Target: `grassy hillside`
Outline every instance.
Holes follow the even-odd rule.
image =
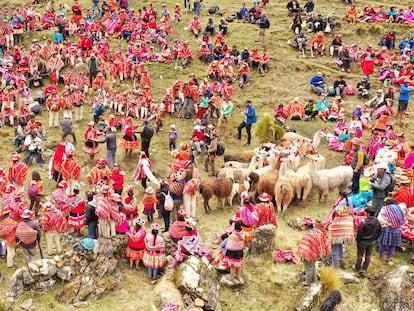
[[[236,86],[234,100],[233,134],[225,142],[227,154],[236,154],[245,149],[234,136],[237,124],[241,121],[245,98],[251,98],[260,118],[264,113],[271,113],[278,104],[285,104],[297,96],[304,100],[317,97],[310,93],[309,79],[317,71],[322,71],[328,82],[332,85],[336,76],[343,74],[330,57],[299,58],[296,51],[285,43],[295,36],[290,29],[290,19],[285,8],[287,1],[271,2],[265,10],[272,23],[264,43],[257,42],[258,26],[236,22],[230,23],[230,34],[227,39],[230,46],[235,45],[240,49],[258,47],[260,51],[265,47],[272,58],[269,72],[263,77],[254,71],[250,86],[241,90]],[[240,289],[220,289],[220,299],[224,310],[259,310],[287,310],[291,310],[305,290],[296,276],[303,270],[303,265],[275,264],[270,254],[259,256],[249,256],[243,271],[247,284]],[[136,272],[129,269],[124,261],[121,266],[125,278],[121,288],[101,300],[90,302],[89,310],[151,310],[151,286],[147,280],[145,271]],[[315,1],[315,13],[327,14],[333,12],[336,21],[342,25],[336,32],[343,34],[344,44],[350,45],[355,42],[361,47],[371,44],[378,50],[377,43],[381,35],[392,28],[396,30],[399,39],[413,30],[403,25],[358,24],[350,27],[342,18],[347,8],[341,0],[329,1]],[[176,124],[179,132],[179,141],[187,141],[192,131],[193,121],[167,118],[164,124],[165,130],[153,138],[150,150],[156,176],[163,177],[168,173],[168,164],[171,160],[168,151],[167,129],[171,123]],[[185,80],[193,72],[200,79],[205,77],[206,67],[197,60],[184,70],[175,70],[174,64],[147,64],[153,83],[153,93],[159,101],[166,90],[176,79]],[[198,229],[204,241],[211,246],[216,234],[221,233],[236,208],[214,209],[208,215],[204,214],[201,197],[198,203]],[[370,291],[369,281],[363,279],[359,284],[343,286],[344,303],[337,310],[357,311],[378,309],[377,300]],[[312,195],[308,204],[293,204],[287,213],[287,220],[308,215],[318,218],[324,217],[337,193],[331,193],[326,204],[317,203],[316,195]],[[58,304],[53,298],[60,286],[56,286],[52,292],[40,294],[26,293],[16,301],[17,306],[26,298],[33,297],[35,310],[71,310],[75,308]],[[288,227],[285,220],[280,219],[276,240],[276,247],[295,250],[302,234]],[[4,160],[2,166],[8,168],[10,155],[14,150],[12,143],[14,137],[13,128],[0,129],[2,147],[0,155]],[[174,30],[170,38],[188,39],[195,53],[197,44],[195,38],[183,30],[190,22],[192,15],[188,13],[180,23],[174,25]],[[310,137],[321,127],[334,128],[334,123],[325,124],[319,120],[310,123],[296,122],[289,124],[300,133]],[[132,172],[136,165],[138,152],[128,159],[124,158],[123,149],[117,151],[118,160],[126,174],[126,184],[132,184]],[[328,151],[326,142],[322,142],[318,150],[327,158],[327,168],[342,164],[343,154]],[[86,171],[90,164],[88,158],[82,154],[82,140],[86,123],[76,125],[78,159]],[[60,140],[60,130],[49,130],[45,153],[47,161]],[[227,16],[238,10],[242,2],[224,0],[218,3]],[[361,75],[358,65],[352,63],[352,72],[344,74],[346,82],[356,85]],[[31,170],[40,170],[48,195],[57,184],[47,179],[46,167],[31,166]],[[0,269],[5,275],[5,283],[0,289],[0,297],[5,295],[8,281],[14,270],[6,268],[4,259],[0,263]],[[204,26],[208,18],[207,9],[218,2],[211,0],[204,0],[201,18]],[[43,39],[52,35],[50,30],[26,36],[24,42],[28,47],[33,37]],[[355,249],[349,246],[346,252],[347,270],[351,270],[355,257]],[[369,272],[391,268],[374,257]],[[359,101],[356,97],[347,97],[346,109],[349,114]],[[14,0],[0,3],[0,7],[13,7],[27,3]],[[137,8],[148,5],[149,1],[139,2],[131,1],[131,7]],[[395,262],[399,264],[407,261],[403,254],[397,252]],[[44,112],[40,119],[48,125],[48,114]],[[143,192],[141,187],[135,186],[138,197],[142,198]],[[373,78],[372,90],[380,87],[380,83]],[[398,6],[407,6],[407,1],[392,1]],[[18,267],[24,265],[22,255],[18,254]],[[44,12],[45,2],[35,7],[40,12]],[[91,0],[80,0],[84,7],[90,6]],[[172,12],[174,1],[164,1]],[[113,45],[119,43],[126,47],[125,41],[112,40]],[[409,141],[413,130],[409,127],[406,131]],[[156,0],[155,5],[161,12],[161,2]],[[130,86],[118,84],[114,87],[124,89]],[[196,161],[201,168],[203,158],[199,157]],[[251,148],[258,145],[257,139],[253,139]],[[218,158],[217,168],[222,164],[222,158]],[[214,17],[217,26],[220,17]],[[368,3],[379,4],[379,0]],[[359,1],[358,10],[363,5]]]

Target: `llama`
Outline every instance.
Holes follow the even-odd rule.
[[[209,205],[209,201],[213,196],[213,195],[217,197],[217,204],[220,200],[223,210],[224,208],[226,199],[227,199],[231,196],[233,189],[233,180],[228,177],[216,177],[218,178],[208,180],[201,182],[199,190],[202,196],[204,201],[203,205],[206,213],[212,210]]]
[[[289,179],[285,176],[287,163],[285,159],[282,158],[279,173],[279,177],[275,185],[274,190],[277,212],[283,211],[283,215],[285,219],[286,211],[293,199],[294,193],[293,188]]]
[[[297,177],[296,194],[297,199],[304,201],[306,201],[309,194],[312,188],[312,179],[309,172],[310,168],[310,164],[306,162],[306,164],[301,166],[296,172]]]

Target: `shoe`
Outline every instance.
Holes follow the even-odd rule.
[[[355,266],[352,266],[352,270],[358,273],[360,273],[362,270],[357,269]]]
[[[312,284],[305,281],[301,283],[303,284],[303,286],[307,287],[311,285]]]
[[[367,274],[365,270],[361,270],[359,273],[359,275],[363,277],[367,277]]]
[[[250,143],[246,143],[242,146],[250,146]]]
[[[391,259],[387,259],[386,262],[389,264],[387,265],[392,265],[390,266],[394,265],[393,261]]]
[[[343,72],[346,70],[343,68],[340,70]]]

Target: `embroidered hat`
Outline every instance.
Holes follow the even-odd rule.
[[[153,194],[154,193],[154,189],[150,186],[148,186],[145,191],[146,194]]]
[[[44,211],[47,211],[53,208],[54,206],[54,204],[50,202],[47,202],[43,205]]]
[[[250,195],[247,191],[243,191],[245,192],[242,192],[240,196],[241,200],[245,200],[250,199]]]
[[[152,229],[155,230],[159,230],[160,229],[160,225],[157,223],[153,223],[151,226]]]
[[[58,183],[58,187],[61,188],[62,188],[66,189],[68,186],[67,182],[66,181],[62,181]]]
[[[28,209],[26,209],[22,212],[21,217],[25,219],[30,218],[34,217],[33,216],[33,212]]]
[[[179,217],[185,218],[187,215],[186,211],[181,209],[177,211],[177,213]]]
[[[272,196],[267,193],[263,192],[265,193],[261,193],[258,198],[259,200],[263,202],[267,202],[272,200]]]

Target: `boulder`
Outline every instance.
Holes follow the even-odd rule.
[[[355,277],[352,273],[341,270],[339,272],[339,277],[341,281],[345,284],[354,283],[358,283],[360,282],[358,278]]]
[[[317,283],[312,283],[309,287],[306,293],[300,300],[297,304],[295,308],[296,311],[311,311],[314,306],[317,302],[319,298],[321,290],[322,290],[322,284],[319,282],[315,282]]]
[[[63,266],[58,269],[56,274],[61,280],[65,281],[69,281],[72,279],[73,275],[73,267],[71,266]]]
[[[50,278],[50,279],[42,281],[37,281],[35,284],[35,289],[40,292],[42,292],[49,291],[53,286],[56,282],[57,281],[52,278]]]
[[[412,311],[414,304],[414,272],[408,272],[409,267],[405,265],[393,270],[385,272],[382,272],[374,276],[372,284],[373,284],[373,290],[379,299],[380,301],[380,307],[382,311]]]
[[[259,227],[254,230],[254,237],[249,243],[249,252],[256,254],[261,254],[273,250],[273,242],[276,231],[276,227],[274,225],[270,224],[266,224]]]
[[[23,274],[24,268],[19,268],[21,269],[17,269],[10,279],[9,283],[8,294],[9,297],[16,297],[20,296],[23,292],[24,291]]]
[[[84,301],[80,301],[75,303],[72,305],[76,308],[84,308],[89,306],[88,302]]]
[[[162,306],[169,302],[179,306],[179,310],[184,310],[184,303],[179,290],[175,287],[173,283],[166,278],[163,277],[158,283],[154,289],[153,294],[153,301],[158,310],[161,310]]]
[[[22,309],[27,310],[31,308],[29,307],[31,307],[33,303],[33,299],[29,298],[25,300],[24,301],[20,306]]]

